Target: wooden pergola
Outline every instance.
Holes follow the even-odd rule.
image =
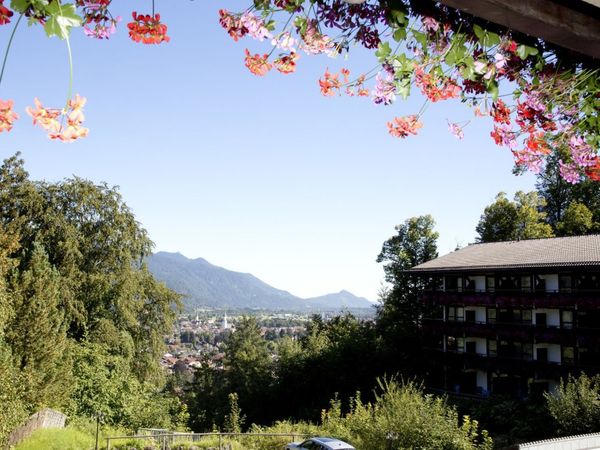
[[[593,58],[600,59],[600,0],[441,0],[441,3],[497,24],[531,36],[540,38],[548,42]]]

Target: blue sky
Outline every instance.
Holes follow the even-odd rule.
[[[45,38],[41,28],[19,28],[1,88],[1,99],[13,98],[21,118],[11,133],[0,135],[2,158],[21,150],[33,179],[58,180],[75,175],[116,186],[156,244],[156,250],[178,251],[189,257],[201,257],[228,269],[252,273],[273,286],[307,297],[345,289],[375,300],[384,273],[375,260],[383,242],[394,234],[394,226],[415,215],[432,214],[436,220],[441,255],[475,240],[475,226],[484,208],[499,191],[533,190],[534,176],[513,176],[511,152],[496,146],[489,136],[490,122],[478,118],[466,128],[463,142],[448,134],[446,120],[460,121],[472,119],[472,113],[457,101],[429,105],[420,134],[402,141],[388,135],[385,123],[394,117],[418,112],[424,99],[419,95],[383,108],[366,99],[322,97],[317,82],[327,66],[333,71],[345,66],[357,74],[374,66],[374,55],[354,47],[348,59],[301,56],[297,73],[285,76],[274,72],[261,79],[249,73],[243,64],[244,48],[264,53],[267,44],[246,40],[235,43],[218,25],[217,9],[243,10],[247,5],[240,1],[181,0],[157,1],[156,7],[169,27],[170,43],[157,46],[145,46],[129,41],[125,26],[131,10],[149,12],[150,2],[114,0],[115,12],[124,16],[119,31],[110,41],[94,41],[75,29],[72,43],[75,63],[75,91],[88,98],[85,111],[90,137],[70,145],[49,141],[41,130],[33,127],[24,110],[36,96],[47,106],[63,105],[69,80],[66,47],[62,41]],[[1,39],[5,46],[11,28],[0,29]]]

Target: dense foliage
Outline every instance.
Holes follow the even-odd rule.
[[[51,183],[30,180],[22,161],[16,156],[5,160],[0,169],[0,340],[0,395],[10,397],[2,411],[0,439],[27,414],[45,406],[59,408],[73,416],[93,416],[102,412],[107,422],[134,428],[142,425],[171,424],[171,413],[180,408],[177,401],[160,393],[165,382],[163,372],[158,363],[163,351],[163,336],[170,330],[178,297],[150,275],[142,261],[151,250],[151,242],[115,189],[77,178]]]
[[[544,173],[538,176],[537,190],[527,193],[520,191],[515,194],[513,201],[509,200],[503,192],[499,193],[494,202],[486,207],[476,228],[478,242],[491,242],[562,236],[574,236],[600,232],[600,184],[593,182],[585,181],[575,185],[565,182],[557,173],[556,160],[549,162]]]
[[[550,155],[558,159],[559,174],[569,183],[579,183],[584,177],[600,180],[600,161],[597,155],[600,144],[598,68],[592,63],[587,67],[571,55],[565,58],[565,52],[537,39],[507,30],[436,2],[404,0],[399,1],[343,0],[256,0],[242,13],[220,10],[221,24],[235,41],[247,36],[259,41],[269,41],[272,48],[270,52],[254,54],[246,48],[245,65],[254,75],[263,76],[273,68],[284,74],[294,72],[302,49],[306,55],[324,54],[335,56],[348,52],[356,44],[374,51],[377,61],[375,68],[351,78],[349,69],[344,68],[338,73],[325,72],[319,83],[322,95],[333,96],[344,93],[351,96],[371,97],[376,104],[389,105],[395,102],[397,96],[407,99],[413,87],[418,88],[427,100],[416,114],[395,118],[386,125],[391,136],[402,138],[417,134],[423,125],[421,119],[427,104],[450,99],[459,99],[473,109],[476,117],[491,116],[494,124],[490,135],[496,144],[507,147],[512,153],[518,171],[528,170],[539,174]],[[449,131],[461,140],[468,120],[449,122]],[[374,77],[374,86],[370,88],[366,85]],[[508,94],[499,95],[504,88]]]
[[[571,435],[597,432],[600,427],[600,376],[589,377],[583,373],[578,377],[569,376],[567,380],[562,380],[556,393],[545,395],[549,412],[553,419],[557,430],[560,435]]]

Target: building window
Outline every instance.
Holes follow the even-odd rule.
[[[496,323],[496,318],[497,310],[494,308],[488,308],[487,311],[487,322],[490,323]]]
[[[488,340],[487,345],[487,350],[488,356],[493,357],[497,356],[497,341],[495,340]]]
[[[565,311],[561,311],[561,327],[567,329],[572,329],[573,327],[573,311],[567,310],[563,310]]]
[[[504,291],[514,291],[518,290],[518,278],[514,276],[500,276],[497,280],[497,289]]]
[[[495,278],[492,276],[487,276],[486,279],[486,292],[494,292],[495,290]]]
[[[522,276],[521,279],[521,291],[526,292],[530,292],[531,290],[531,276],[527,275],[528,276]]]
[[[547,362],[548,360],[548,349],[546,348],[537,348],[536,354],[537,352],[536,359],[538,361]]]
[[[574,348],[572,347],[562,347],[562,352],[561,359],[562,363],[567,364],[573,364],[575,361],[575,355]]]
[[[447,309],[447,317],[446,315],[447,321],[455,321],[456,319],[456,307],[449,306]]]
[[[451,336],[447,336],[446,341],[446,347],[447,351],[456,351],[457,349],[457,341],[455,337]]]
[[[541,327],[546,327],[547,325],[547,314],[545,313],[536,313],[536,326]]]
[[[462,277],[456,276],[446,276],[445,279],[445,290],[449,292],[461,292],[462,290]]]
[[[459,352],[464,352],[465,348],[464,350],[465,341],[464,338],[460,338],[460,337],[455,341],[457,342],[456,349]]]
[[[532,360],[533,358],[533,345],[530,343],[523,343],[522,345],[521,354],[523,359],[528,360]]]
[[[465,292],[475,292],[475,289],[476,285],[475,280],[467,276],[464,281],[464,286]]]
[[[521,322],[524,324],[531,325],[532,321],[532,311],[530,310],[522,310],[521,315]]]
[[[545,292],[546,290],[546,280],[542,278],[538,275],[534,275],[534,288],[535,292]]]
[[[474,310],[465,310],[465,322],[474,323],[475,323],[476,319],[476,311]]]
[[[572,292],[572,278],[570,274],[568,275],[562,274],[564,275],[559,275],[559,291],[564,293],[568,293]]]

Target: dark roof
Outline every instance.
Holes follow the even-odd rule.
[[[582,236],[539,239],[473,244],[412,268],[410,272],[428,273],[452,271],[472,271],[479,270],[553,268],[591,266],[600,266],[600,235]]]

